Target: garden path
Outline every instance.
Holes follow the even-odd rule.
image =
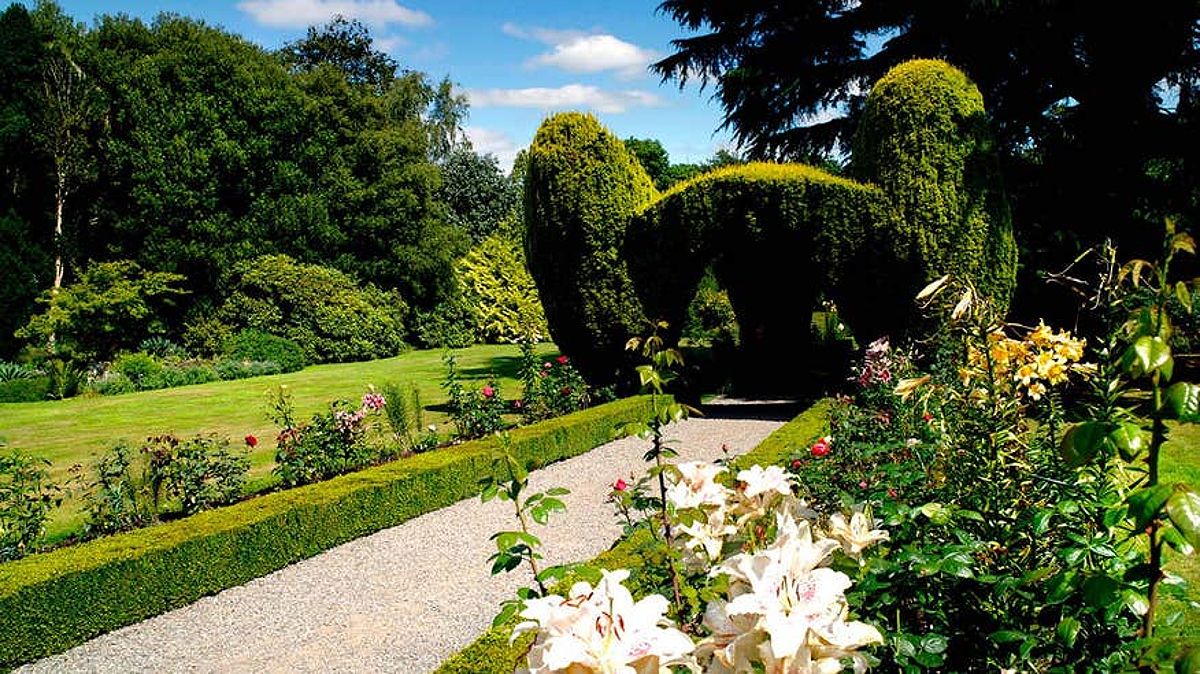
[[[200,600],[188,606],[99,637],[62,654],[27,665],[18,672],[389,672],[416,673],[429,671],[484,632],[502,601],[531,579],[524,571],[493,577],[487,559],[495,549],[488,537],[497,530],[513,528],[511,505],[497,500],[484,504],[472,498],[343,545],[249,583]],[[543,540],[548,564],[588,559],[607,549],[622,531],[606,498],[611,482],[644,472],[646,442],[627,437],[532,473],[529,486],[536,491],[559,485],[570,489],[566,513],[553,518],[549,526],[534,532]],[[725,444],[732,455],[746,452],[781,425],[781,421],[744,418],[733,404],[708,407],[710,416],[673,424],[666,433],[681,449],[680,461],[720,458]]]

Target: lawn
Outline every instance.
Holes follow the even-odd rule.
[[[1182,482],[1200,490],[1200,424],[1193,423],[1172,426],[1170,442],[1166,445],[1162,459],[1162,482],[1169,484]],[[1185,556],[1174,554],[1168,550],[1168,569],[1189,581],[1191,597],[1200,598],[1200,555]],[[1184,607],[1185,613],[1179,625],[1168,629],[1192,640],[1200,640],[1200,609]],[[1174,608],[1180,608],[1177,603],[1168,602],[1165,606],[1168,614]]]
[[[413,382],[419,387],[428,422],[441,426],[447,417],[440,407],[447,400],[439,385],[444,375],[440,350],[413,351],[394,358],[364,362],[313,366],[298,372],[115,396],[79,397],[61,401],[0,404],[0,437],[10,446],[49,460],[55,480],[66,479],[73,464],[87,465],[119,439],[137,443],[152,435],[171,433],[182,436],[205,432],[229,436],[238,443],[249,433],[262,440],[250,454],[252,482],[262,487],[274,464],[276,428],[266,418],[265,394],[282,383],[291,389],[299,418],[305,418],[338,398],[357,399],[370,383],[378,387],[388,382]],[[518,347],[510,345],[481,345],[455,351],[463,378],[481,380],[495,374],[502,393],[507,399],[520,396]],[[56,512],[48,526],[49,539],[56,539],[78,528],[82,520],[74,500]],[[552,343],[539,346],[540,355],[556,353]]]

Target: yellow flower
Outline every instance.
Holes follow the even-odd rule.
[[[898,396],[903,400],[907,400],[916,389],[930,380],[929,374],[918,378],[910,378],[901,380],[894,389],[894,394]]]
[[[1033,400],[1039,400],[1046,391],[1045,385],[1040,382],[1034,382],[1027,387],[1029,397]]]
[[[1029,333],[1028,340],[1037,346],[1041,347],[1050,345],[1053,341],[1053,334],[1050,328],[1045,325],[1044,321],[1039,320],[1039,324],[1036,329]]]
[[[1026,363],[1021,366],[1016,372],[1013,379],[1020,381],[1022,385],[1029,385],[1031,380],[1035,379],[1037,376],[1037,372],[1035,368],[1032,364]]]
[[[1057,385],[1063,383],[1067,380],[1067,371],[1063,364],[1058,362],[1053,362],[1043,374],[1043,375],[1051,385]]]

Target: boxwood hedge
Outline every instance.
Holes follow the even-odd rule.
[[[267,495],[184,519],[0,564],[0,670],[67,649],[97,635],[164,612],[266,574],[340,544],[399,523],[478,493],[477,480],[491,468],[490,456],[497,440],[487,438],[394,462],[308,486]],[[580,454],[611,439],[619,424],[651,414],[648,396],[625,399],[512,431],[513,446],[522,461],[535,467]]]
[[[509,674],[519,665],[532,640],[532,635],[527,634],[510,644],[509,637],[518,620],[514,619],[488,630],[465,648],[447,659],[433,674]],[[655,588],[670,584],[665,576],[656,576],[655,558],[661,556],[661,548],[647,530],[640,529],[591,561],[592,566],[608,569],[626,568],[632,572],[626,584],[637,599]],[[775,431],[749,452],[735,459],[734,470],[756,464],[766,465],[780,463],[799,447],[805,447],[826,428],[827,399],[818,402]],[[551,590],[562,594],[579,578],[566,578]]]

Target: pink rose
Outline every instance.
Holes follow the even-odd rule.
[[[482,393],[483,397],[489,399],[494,397],[495,393],[494,388],[489,385],[485,385],[482,389]]]

